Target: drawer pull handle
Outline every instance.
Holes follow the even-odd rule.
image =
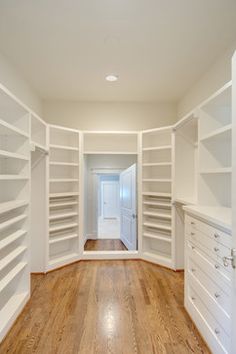
[[[215,268],[218,269],[221,267],[217,264],[215,264]]]
[[[192,250],[196,249],[195,248],[195,246],[191,246]]]
[[[216,239],[219,238],[219,234],[218,233],[214,233],[214,236]]]
[[[191,236],[194,236],[196,234],[193,232],[191,232]]]
[[[219,298],[220,296],[220,294],[218,293],[216,293],[214,294],[215,298]]]
[[[191,221],[191,225],[195,225],[195,222]]]
[[[216,328],[215,331],[215,332],[217,335],[220,334],[220,330]]]
[[[196,272],[196,269],[192,268],[191,270],[193,273]]]
[[[191,297],[192,301],[195,301],[197,299],[193,296]]]
[[[217,252],[219,251],[219,248],[215,247],[214,246],[214,251]]]

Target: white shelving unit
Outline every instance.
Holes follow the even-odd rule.
[[[47,170],[48,160],[48,142],[47,125],[41,118],[34,114],[31,114],[31,224],[30,230],[31,244],[31,272],[36,273],[45,272],[46,268],[47,242],[45,236],[48,232],[47,217],[47,204],[48,186],[47,182],[48,174]]]
[[[48,256],[47,271],[72,262],[78,260],[79,252],[79,150],[80,136],[79,131],[51,125],[49,128],[49,147],[50,151],[49,158],[49,222]]]
[[[30,167],[29,163],[30,157],[30,149],[29,138],[30,134],[29,111],[11,94],[4,87],[0,86],[0,341],[2,340],[30,297],[30,278],[29,255],[29,206],[30,184]]]
[[[184,213],[183,206],[188,205],[192,205],[197,203],[197,185],[198,163],[198,110],[195,110],[179,121],[174,127],[174,176],[173,193],[175,221],[175,248],[174,252],[175,256],[175,269],[184,269]]]
[[[217,92],[200,106],[199,111],[199,172],[198,174],[199,204],[216,207],[231,208],[231,191],[232,155],[232,102],[231,93],[232,83],[230,82]]]
[[[144,259],[172,268],[174,267],[173,256],[173,234],[172,189],[172,154],[173,138],[172,127],[167,127],[163,128],[144,131],[142,134],[142,237],[142,254]]]

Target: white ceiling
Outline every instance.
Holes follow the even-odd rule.
[[[186,91],[236,38],[236,0],[20,0],[0,0],[0,51],[20,69],[25,77],[38,92],[42,98],[95,101],[177,101]],[[110,73],[119,74],[119,81],[115,83],[107,83],[103,78]]]

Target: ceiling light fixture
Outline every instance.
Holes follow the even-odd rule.
[[[106,81],[113,82],[117,81],[118,80],[118,76],[113,74],[108,75],[106,77]]]

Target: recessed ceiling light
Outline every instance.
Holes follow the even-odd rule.
[[[108,75],[106,76],[106,80],[110,82],[114,82],[118,80],[118,76],[113,74]]]

